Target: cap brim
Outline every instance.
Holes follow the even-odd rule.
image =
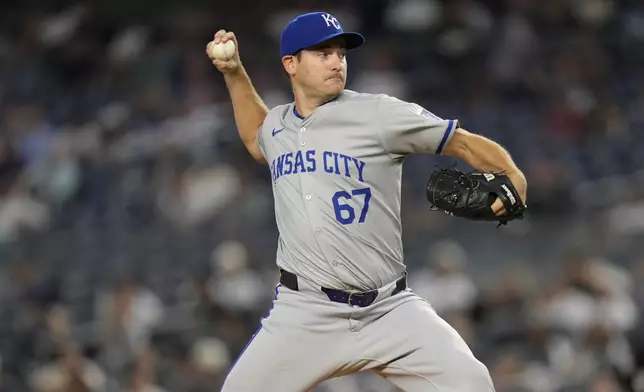
[[[354,32],[344,32],[331,35],[326,37],[320,41],[312,44],[302,49],[312,48],[323,44],[331,40],[338,38],[342,38],[345,43],[346,49],[349,50],[357,48],[361,46],[365,43],[365,38],[361,34]]]
[[[361,34],[354,32],[346,32],[337,35],[336,37],[340,37],[344,39],[346,44],[346,48],[349,50],[357,48],[361,46],[365,43],[365,38]]]

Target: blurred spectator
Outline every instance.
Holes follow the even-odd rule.
[[[38,392],[94,392],[107,391],[106,386],[106,376],[97,364],[83,357],[78,347],[71,345],[65,347],[58,357],[52,361],[36,368],[32,373],[30,383],[33,389]]]
[[[211,271],[212,275],[209,288],[210,295],[214,303],[227,310],[242,313],[254,311],[271,296],[270,289],[256,272],[249,268],[248,251],[243,243],[236,241],[224,241],[213,250],[211,258]]]
[[[159,192],[158,205],[161,211],[170,221],[179,226],[189,226],[196,225],[213,216],[231,202],[238,192],[239,185],[234,168],[222,166],[205,170],[191,169],[184,169],[169,173],[169,177]]]
[[[129,358],[136,356],[148,349],[149,340],[155,327],[159,326],[163,319],[164,309],[163,305],[153,292],[135,282],[126,279],[115,285],[113,289],[98,296],[96,305],[97,313],[97,326],[104,349],[105,361],[108,365],[110,370],[116,370],[123,366]]]
[[[139,350],[135,357],[136,358],[134,363],[130,364],[125,372],[124,380],[127,380],[120,392],[166,392],[166,390],[155,384],[156,374],[156,358],[154,353],[147,347],[146,348]]]
[[[442,315],[453,313],[468,313],[474,306],[478,290],[466,271],[467,253],[457,242],[447,241],[432,245],[426,267],[420,270],[416,270],[410,277],[410,286],[414,292],[429,301],[437,312]]]
[[[38,230],[43,229],[48,225],[50,217],[50,211],[49,206],[35,198],[31,195],[26,186],[20,183],[16,183],[9,191],[0,197],[0,243],[6,243],[14,241],[22,230]]]
[[[429,1],[405,0],[397,2],[389,2],[384,14],[384,18],[389,29],[407,32],[422,32],[433,27],[439,20],[442,13],[442,9],[439,1]]]
[[[225,343],[221,340],[213,337],[205,338],[200,338],[193,344],[191,357],[197,377],[208,383],[212,386],[217,385],[222,385],[229,370],[233,363],[229,350]]]
[[[628,331],[635,326],[638,318],[638,312],[631,296],[631,278],[627,272],[603,260],[594,260],[580,259],[578,255],[573,255],[568,264],[566,273],[544,304],[538,317],[545,323],[550,326],[567,330],[573,333],[586,333],[593,325],[600,325],[612,332],[622,333]]]
[[[608,213],[608,226],[611,234],[616,235],[631,235],[644,232],[644,199],[633,194],[629,199],[612,207]]]
[[[78,189],[80,177],[80,168],[77,159],[73,154],[70,142],[60,135],[52,144],[51,149],[47,155],[43,156],[41,160],[33,163],[28,169],[25,180],[29,185],[42,199],[47,201],[50,205],[60,207],[71,198]]]
[[[350,88],[360,92],[378,94],[386,94],[408,100],[409,94],[407,87],[407,82],[400,71],[395,68],[395,61],[389,51],[373,49],[369,53],[371,57],[367,60],[370,65],[369,69],[356,75],[354,80]]]
[[[44,108],[38,105],[22,105],[6,108],[5,123],[6,130],[15,140],[22,158],[29,164],[36,162],[48,156],[55,137],[54,130],[47,120]]]
[[[514,354],[509,352],[499,356],[491,365],[490,372],[497,391],[502,392],[531,392],[524,378],[524,364],[519,357]]]

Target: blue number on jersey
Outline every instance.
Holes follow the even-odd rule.
[[[368,186],[367,188],[363,188],[352,190],[350,194],[346,191],[339,191],[334,194],[332,200],[336,218],[341,224],[346,225],[354,222],[356,215],[354,208],[350,206],[347,202],[349,200],[354,196],[363,196],[363,206],[357,223],[362,223],[365,221],[368,210],[371,197],[371,190]]]

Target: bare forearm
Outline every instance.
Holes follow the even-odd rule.
[[[466,143],[461,146],[462,152],[461,157],[476,170],[492,172],[520,172],[510,155],[504,148],[497,143],[491,140],[475,134],[470,133]]]
[[[239,46],[234,33],[223,30],[217,31],[213,40],[206,45],[206,53],[212,62],[223,75],[232,101],[234,116],[240,137],[247,150],[257,162],[267,163],[257,143],[258,133],[268,113],[268,109],[255,90],[247,73],[241,63],[239,52]],[[217,52],[217,45],[224,44],[229,45],[231,40],[235,49],[232,56],[222,60],[221,53]]]
[[[233,73],[225,74],[225,80],[232,102],[235,120],[238,130],[241,139],[248,149],[255,145],[258,131],[267,115],[268,109],[257,93],[247,73],[242,66],[238,71]]]

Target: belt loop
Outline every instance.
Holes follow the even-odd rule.
[[[286,287],[294,291],[299,291],[299,288],[297,276],[294,274],[282,269],[280,269],[280,283],[281,283]]]

